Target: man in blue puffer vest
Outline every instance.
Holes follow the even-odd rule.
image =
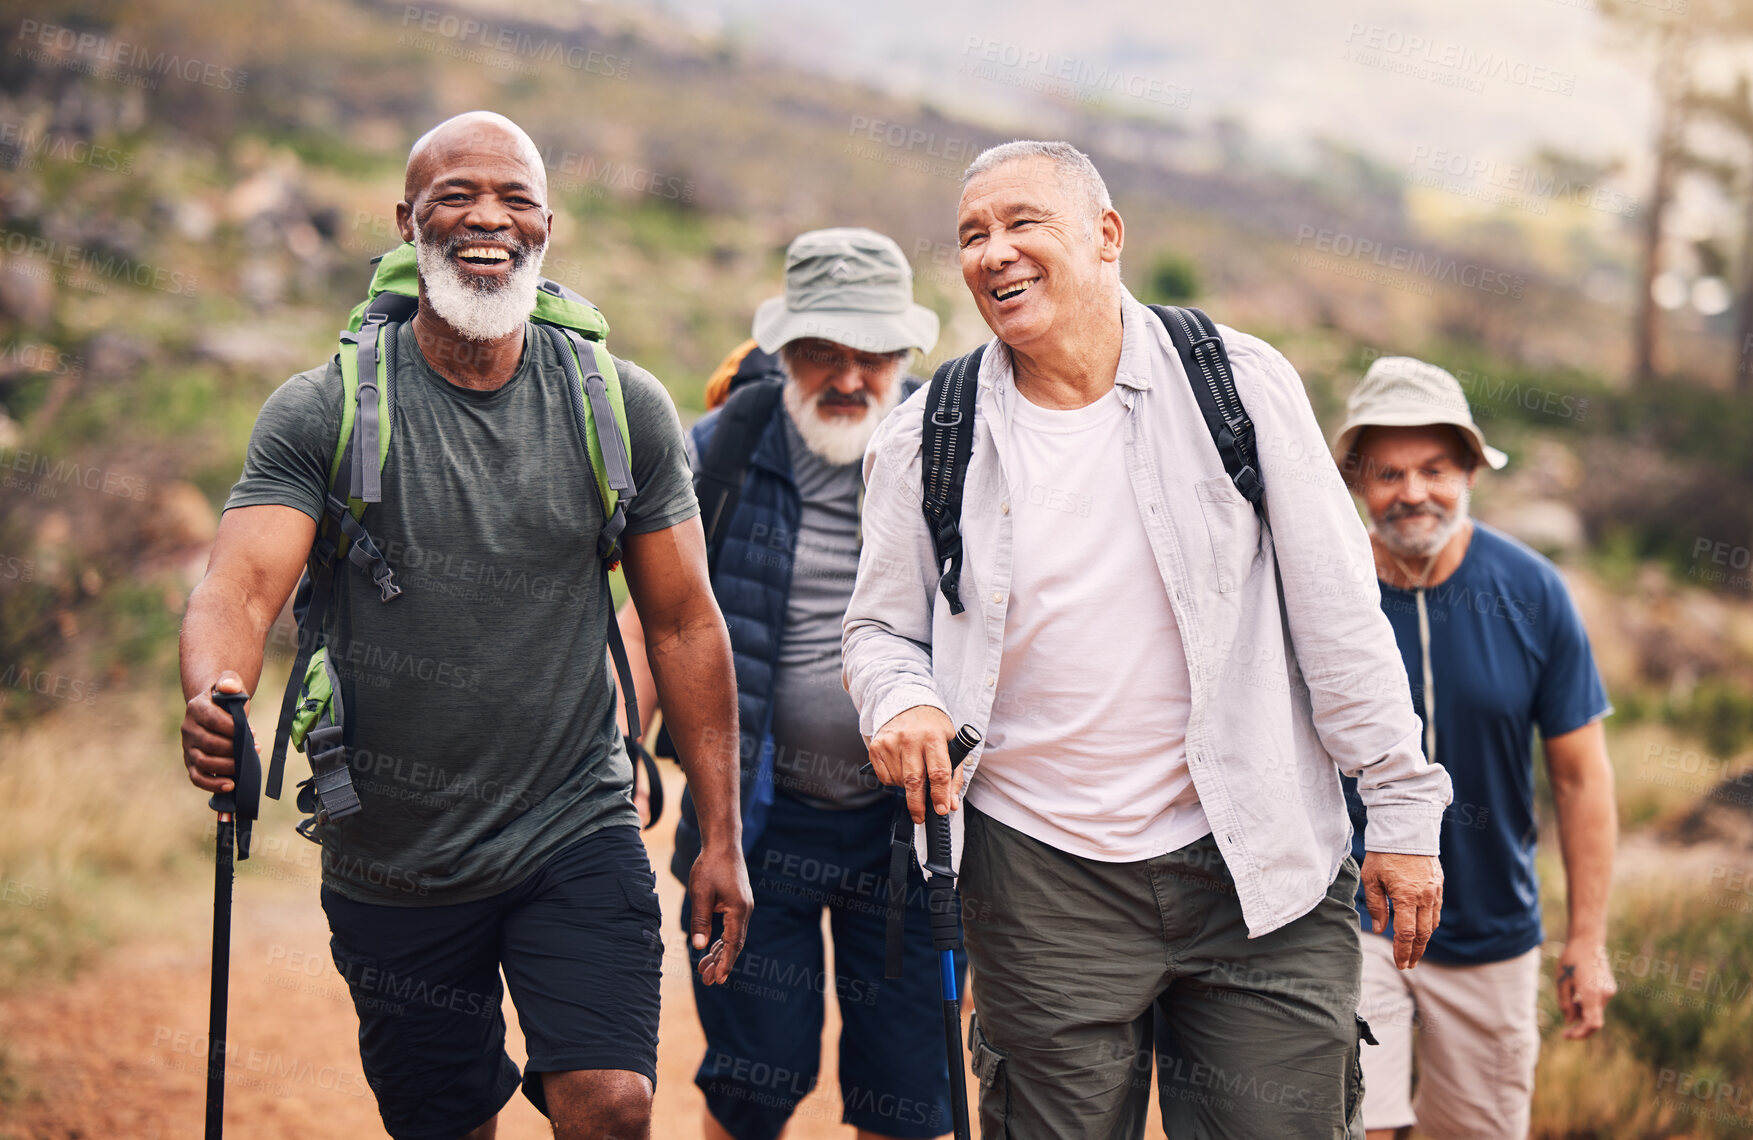
[[[695,1080],[706,1096],[706,1140],[774,1140],[817,1079],[826,994],[836,994],[842,1019],[839,1072],[842,1118],[864,1140],[936,1137],[949,1131],[948,1075],[942,1047],[941,1001],[920,870],[910,864],[902,978],[884,980],[891,795],[863,768],[868,752],[841,677],[841,625],[859,564],[863,450],[879,423],[903,395],[905,362],[913,348],[928,352],[938,337],[937,316],[912,300],[912,271],[894,241],[869,229],[841,228],[803,233],[788,248],[784,294],[760,305],[752,327],[759,350],[777,354],[781,379],[752,381],[699,421],[689,438],[695,472],[743,471],[739,491],[706,526],[716,536],[712,584],[731,636],[738,690],[744,843],[755,899],[744,955],[727,986],[694,988],[708,1049]],[[700,843],[691,803],[684,797],[672,870],[685,880]],[[636,655],[634,669],[641,714],[656,707]],[[630,651],[644,646],[631,606],[621,616]],[[832,964],[826,962],[820,921],[825,907],[831,918]],[[744,441],[727,462],[721,433]]]

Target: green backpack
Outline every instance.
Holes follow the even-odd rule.
[[[331,463],[324,515],[294,602],[298,650],[283,701],[264,790],[270,798],[280,799],[288,742],[307,753],[313,776],[299,784],[298,807],[310,815],[297,826],[301,835],[318,842],[317,824],[358,813],[362,806],[353,787],[342,738],[345,720],[338,677],[321,642],[323,619],[333,594],[336,570],[344,559],[370,578],[386,605],[401,593],[392,568],[361,520],[369,504],[381,502],[381,469],[388,455],[395,408],[394,352],[400,324],[411,319],[419,307],[415,247],[406,243],[378,258],[366,300],[353,309],[338,354],[343,384],[342,420]],[[596,545],[605,578],[620,562],[627,503],[635,496],[623,392],[605,342],[608,324],[589,300],[543,277],[531,319],[552,341],[567,371],[575,421],[587,450],[605,520]],[[632,725],[638,722],[626,654],[611,606],[608,637]],[[660,809],[653,779],[652,823]]]

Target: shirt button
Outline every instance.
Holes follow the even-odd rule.
[[[988,675],[985,679],[985,683],[986,687],[993,687],[995,682],[994,676]]]
[[[991,601],[995,604],[1002,604],[1005,598],[1004,594],[1000,592],[994,591],[991,596]]]
[[[1008,515],[1010,512],[1010,506],[1007,500],[1006,502],[1001,503],[1001,513]]]

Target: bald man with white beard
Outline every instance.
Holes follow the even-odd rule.
[[[648,1137],[655,1076],[662,944],[654,876],[638,833],[630,764],[616,725],[605,643],[613,600],[595,548],[605,517],[571,407],[578,394],[552,341],[529,322],[553,221],[539,152],[526,134],[503,116],[477,111],[442,123],[413,146],[396,220],[403,240],[415,243],[420,281],[418,314],[384,334],[395,399],[382,496],[360,518],[399,573],[402,594],[388,605],[365,575],[339,571],[321,637],[344,699],[349,764],[362,811],[318,824],[332,953],[356,1003],[362,1061],[387,1131],[396,1140],[488,1140],[500,1109],[521,1088],[565,1140]],[[626,583],[646,616],[647,656],[686,764],[703,843],[689,881],[702,983],[724,982],[740,948],[751,900],[737,817],[734,683],[726,628],[707,584],[704,545],[678,418],[663,385],[636,364],[614,361],[623,388],[633,483],[622,542]],[[231,721],[212,693],[253,691],[261,676],[264,637],[312,554],[343,410],[339,358],[286,381],[263,406],[203,579],[189,601],[182,639],[184,761],[192,784],[209,793],[232,788]],[[529,1054],[523,1071],[505,1054],[502,972],[518,1011]],[[713,915],[723,915],[723,939],[708,948],[705,930]]]

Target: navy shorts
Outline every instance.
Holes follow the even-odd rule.
[[[939,958],[932,948],[923,877],[916,863],[909,865],[903,978],[884,979],[890,807],[887,798],[867,808],[841,812],[816,809],[778,791],[765,830],[746,860],[755,899],[746,944],[728,981],[707,987],[693,971],[694,993],[708,1048],[695,1078],[714,1117],[738,1140],[774,1140],[817,1079],[827,994],[835,995],[842,1020],[837,1096],[843,1123],[891,1137],[933,1138],[951,1130]],[[830,915],[832,970],[827,964],[821,926],[824,906]],[[958,977],[965,977],[965,958],[957,953]]]
[[[413,908],[360,903],[324,887],[320,896],[330,924],[332,957],[349,986],[360,1021],[361,1058],[387,1132],[396,1140],[453,1140],[495,1116],[520,1086],[520,1071],[504,1050],[503,967],[530,1055],[521,1082],[525,1095],[545,1113],[541,1073],[597,1069],[630,1070],[655,1082],[662,948],[660,914],[653,873],[636,827],[611,825],[564,848],[519,886],[483,901]]]

